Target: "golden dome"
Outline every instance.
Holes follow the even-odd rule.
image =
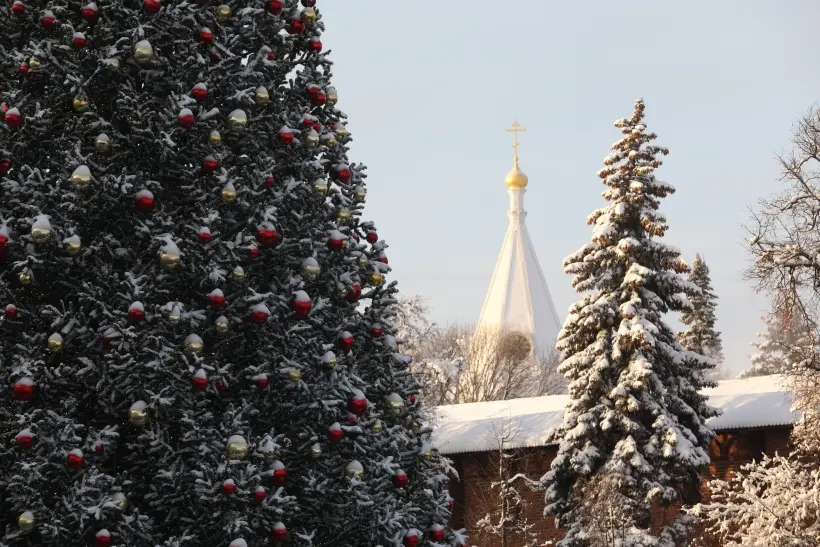
[[[514,165],[511,171],[505,176],[505,183],[508,189],[522,189],[527,187],[528,183],[528,176],[519,168],[517,156],[514,160]]]

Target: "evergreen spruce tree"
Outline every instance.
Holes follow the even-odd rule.
[[[681,322],[690,328],[678,334],[678,340],[685,349],[708,357],[714,361],[716,366],[720,365],[724,359],[720,333],[715,329],[716,317],[717,296],[712,287],[708,267],[700,255],[696,254],[691,266],[689,281],[700,290],[690,297],[691,308],[684,310],[681,315]]]
[[[805,361],[813,360],[816,353],[816,343],[811,331],[807,326],[800,313],[790,313],[791,310],[783,309],[762,317],[766,330],[758,335],[759,340],[751,344],[758,351],[750,357],[751,366],[739,374],[737,378],[745,378],[794,372],[799,365]]]
[[[331,64],[320,41],[324,24],[315,0],[225,0],[219,3],[154,0],[16,0],[3,8],[0,35],[0,364],[0,546],[252,547],[280,543],[297,546],[457,545],[462,534],[446,530],[451,501],[446,491],[447,464],[431,449],[414,396],[418,389],[388,327],[397,289],[384,281],[389,272],[384,242],[361,216],[366,185],[364,167],[347,161],[350,138],[331,83]]]
[[[592,543],[586,531],[602,524],[595,520],[596,485],[606,482],[614,491],[605,498],[621,512],[615,545],[671,547],[686,530],[687,518],[677,517],[650,528],[652,506],[668,509],[683,499],[683,491],[699,485],[700,470],[709,463],[707,448],[713,434],[704,422],[716,413],[698,391],[713,384],[704,375],[713,366],[710,360],[682,348],[662,316],[669,311],[683,311],[698,289],[682,275],[688,268],[676,249],[660,241],[667,229],[666,219],[659,211],[660,200],[675,191],[673,187],[656,179],[654,173],[667,149],[652,144],[656,137],[644,125],[644,102],[639,100],[631,117],[614,122],[624,136],[614,144],[598,175],[608,188],[602,193],[608,204],[592,213],[586,221],[594,226],[592,241],[565,259],[565,272],[574,275],[573,286],[584,295],[572,306],[556,347],[565,356],[558,370],[568,379],[570,399],[563,423],[554,435],[560,449],[545,477],[547,512],[555,515],[567,536],[557,544],[563,547],[587,546]]]

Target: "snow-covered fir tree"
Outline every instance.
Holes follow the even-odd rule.
[[[315,0],[225,0],[216,2],[15,0],[0,8],[0,350],[0,546],[254,547],[282,543],[294,546],[458,545],[464,536],[447,528],[451,500],[445,489],[448,464],[431,449],[415,397],[419,387],[387,326],[396,299],[383,240],[361,214],[366,192],[365,168],[348,160],[349,135],[321,38],[325,23]]]
[[[750,367],[739,374],[738,378],[745,378],[776,374],[787,374],[807,359],[812,359],[816,351],[815,338],[811,329],[807,327],[800,313],[791,308],[783,308],[761,318],[765,325],[766,329],[757,335],[759,339],[751,344],[758,351],[750,357]]]
[[[691,307],[683,311],[681,315],[681,322],[689,328],[678,334],[678,340],[685,349],[701,354],[713,360],[716,365],[720,365],[724,359],[720,332],[716,330],[716,319],[717,296],[712,288],[709,269],[700,254],[696,254],[690,268],[689,281],[700,290],[690,297]]]
[[[574,276],[573,285],[583,296],[572,306],[556,347],[565,356],[558,370],[569,381],[569,401],[563,422],[553,437],[560,449],[545,477],[547,513],[555,515],[567,535],[557,544],[562,547],[586,547],[595,544],[586,532],[591,511],[586,502],[593,497],[596,485],[606,481],[619,501],[619,545],[672,547],[675,541],[687,533],[691,517],[676,515],[650,529],[652,507],[667,509],[684,500],[684,491],[699,485],[701,469],[709,463],[707,448],[713,434],[705,421],[716,413],[698,391],[714,384],[705,376],[714,363],[697,353],[685,350],[664,320],[664,313],[689,309],[689,298],[699,291],[684,275],[688,269],[678,250],[660,241],[667,230],[666,218],[659,211],[660,201],[674,191],[672,186],[657,179],[654,173],[669,150],[653,144],[656,137],[644,124],[644,103],[639,99],[631,117],[614,122],[624,136],[614,144],[598,174],[607,188],[602,194],[608,203],[588,216],[587,223],[594,226],[592,240],[564,260],[565,271]]]

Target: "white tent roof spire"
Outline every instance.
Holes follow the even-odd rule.
[[[506,130],[514,133],[515,142],[513,146],[515,153],[513,169],[508,174],[505,181],[510,199],[510,207],[508,211],[509,223],[478,323],[478,327],[503,328],[519,332],[530,337],[537,351],[542,352],[552,350],[561,326],[553,301],[525,224],[526,213],[523,201],[528,179],[518,166],[518,133],[524,131],[516,121],[511,129]]]

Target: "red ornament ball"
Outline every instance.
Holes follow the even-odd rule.
[[[29,67],[28,64],[24,63],[20,65],[19,64],[18,71],[25,74],[26,73],[29,71]]]
[[[349,302],[353,303],[358,302],[361,296],[361,286],[355,282],[350,288],[345,291],[345,299]]]
[[[8,237],[2,234],[0,234],[0,250],[4,250],[6,245],[8,242]]]
[[[404,547],[417,547],[420,543],[420,534],[415,530],[411,530],[406,533],[403,542]]]
[[[330,441],[334,442],[338,442],[342,440],[344,436],[344,432],[341,427],[341,426],[338,422],[333,424],[329,427],[327,436]]]
[[[209,44],[213,43],[214,37],[213,33],[208,27],[204,27],[199,30],[198,37],[200,41],[204,43]]]
[[[142,322],[145,318],[145,314],[143,305],[139,302],[135,302],[130,305],[128,312],[128,317],[131,321],[136,322]]]
[[[22,122],[22,116],[17,108],[10,108],[5,112],[4,121],[8,128],[15,128],[19,126]]]
[[[268,8],[271,13],[275,15],[279,15],[284,9],[284,4],[282,0],[270,0],[268,3]]]
[[[376,261],[377,261],[384,264],[388,264],[388,260],[386,255],[382,252],[377,256]]]
[[[271,61],[275,60],[276,58],[276,54],[274,51],[270,50],[268,50],[266,55],[268,60]]]
[[[222,379],[220,379],[216,381],[214,385],[217,391],[221,393],[226,392],[228,389],[228,384]]]
[[[51,10],[45,10],[40,20],[42,26],[45,30],[49,31],[53,30],[56,23],[56,18]]]
[[[344,235],[339,232],[334,230],[331,234],[328,240],[328,249],[335,251],[340,251],[344,249],[345,245],[345,239]]]
[[[21,15],[25,13],[25,5],[19,0],[15,0],[11,7],[11,11],[16,15]]]
[[[255,246],[253,246],[248,249],[248,252],[249,258],[254,259],[259,257],[260,253],[259,249]]]
[[[287,476],[287,470],[284,464],[281,461],[277,460],[273,462],[272,468],[271,483],[276,486],[281,486],[286,482]]]
[[[34,435],[30,430],[26,429],[17,434],[15,440],[18,446],[22,449],[26,450],[32,448],[34,441]]]
[[[293,301],[292,303],[293,311],[297,318],[304,318],[308,316],[312,308],[312,302],[305,291],[297,291],[294,295]]]
[[[316,3],[316,0],[301,0],[302,5],[305,7],[315,7]]]
[[[217,288],[212,291],[209,295],[209,304],[212,309],[217,309],[221,308],[225,305],[226,301],[224,294],[222,290]]]
[[[209,243],[212,239],[212,235],[210,229],[206,227],[201,227],[198,234],[198,238],[201,243]]]
[[[212,155],[207,155],[203,161],[203,172],[208,173],[213,173],[218,167],[218,160]]]
[[[202,391],[206,389],[208,385],[208,380],[205,372],[203,369],[199,369],[194,375],[191,380],[193,388],[197,391]]]
[[[16,382],[13,387],[13,392],[16,400],[23,401],[28,401],[33,397],[35,384],[30,377],[24,377]]]
[[[72,41],[75,47],[79,48],[83,48],[86,46],[87,42],[86,38],[84,34],[80,32],[75,32],[72,37]]]
[[[178,116],[178,122],[179,126],[187,129],[191,127],[195,124],[195,118],[193,112],[187,108],[182,108]]]
[[[407,484],[408,478],[406,474],[403,470],[399,469],[400,470],[395,471],[392,477],[392,483],[395,488],[402,488]]]
[[[265,500],[267,496],[267,492],[263,486],[257,486],[255,490],[253,495],[256,502],[260,503]]]
[[[285,146],[293,144],[294,140],[294,136],[292,131],[288,126],[283,126],[280,130],[277,137],[279,144]]]
[[[250,316],[251,322],[258,325],[261,325],[266,323],[270,314],[270,312],[267,307],[263,304],[258,304],[252,308]]]
[[[278,240],[278,236],[277,232],[273,226],[268,225],[264,225],[259,227],[257,231],[257,239],[260,244],[264,246],[271,246],[275,245]]]
[[[262,391],[268,388],[269,384],[269,381],[266,374],[260,374],[253,378],[259,390]]]
[[[67,454],[66,462],[69,469],[76,470],[84,466],[84,457],[81,450],[77,449],[74,449]]]
[[[348,166],[344,164],[340,164],[334,167],[334,175],[337,180],[342,183],[347,184],[351,179],[351,174],[350,170]]]
[[[383,330],[382,326],[378,324],[374,324],[371,328],[371,334],[372,338],[380,338],[383,334]]]
[[[364,395],[359,394],[349,399],[347,406],[348,410],[353,414],[357,416],[361,416],[366,410],[368,405],[368,402]]]
[[[352,334],[348,331],[344,331],[339,334],[337,341],[337,347],[345,352],[350,352],[352,348],[354,343],[354,339]]]
[[[91,2],[83,8],[81,12],[83,18],[87,21],[92,23],[96,21],[99,15],[98,7],[95,2]]]
[[[97,454],[103,454],[105,451],[105,445],[101,442],[97,442],[99,443],[95,444],[94,449]]]
[[[275,181],[273,176],[268,176],[265,181],[265,185],[268,187],[270,187],[274,186],[275,182]]]
[[[319,53],[323,50],[323,46],[322,42],[318,39],[313,38],[310,42],[309,47],[309,51],[315,53]]]
[[[153,15],[159,12],[161,8],[161,4],[160,0],[144,0],[143,4],[143,8],[148,15]]]
[[[304,32],[305,28],[305,24],[299,19],[294,18],[290,20],[290,23],[288,28],[288,32],[293,35],[300,34]]]
[[[433,525],[428,532],[430,540],[435,542],[439,542],[444,540],[445,534],[445,529],[440,525]]]
[[[0,175],[4,175],[8,173],[10,171],[11,167],[11,161],[8,159],[0,159]]]
[[[96,533],[95,538],[95,547],[110,547],[112,539],[109,530],[103,529]]]
[[[226,495],[232,495],[235,491],[236,487],[234,482],[232,479],[228,479],[222,483],[222,492]]]
[[[271,536],[271,540],[276,543],[285,541],[287,537],[287,530],[284,524],[280,522],[274,524],[273,530]]]
[[[378,240],[378,236],[377,232],[371,231],[366,234],[366,239],[371,245],[376,243]]]
[[[155,204],[155,200],[153,195],[150,191],[143,189],[137,193],[136,198],[136,209],[141,212],[149,212],[153,211]]]
[[[191,92],[191,94],[197,102],[202,102],[206,100],[208,95],[207,86],[203,83],[199,83],[194,86]]]
[[[18,316],[18,311],[17,307],[13,304],[8,304],[5,308],[5,318],[8,320],[16,320]]]

